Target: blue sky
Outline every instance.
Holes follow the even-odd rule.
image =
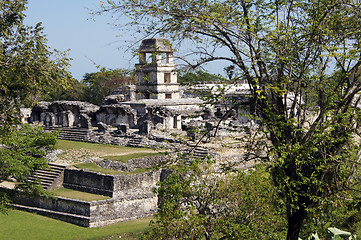
[[[120,23],[124,23],[128,20],[125,18],[119,19],[113,18],[108,15],[92,17],[89,9],[97,9],[100,5],[101,0],[28,0],[28,6],[25,22],[28,25],[34,26],[41,21],[48,39],[48,45],[53,49],[64,51],[70,49],[69,57],[72,58],[70,70],[74,78],[81,80],[85,73],[98,72],[97,65],[102,67],[114,69],[115,68],[132,69],[138,60],[134,58],[132,52],[138,45],[129,50],[128,45],[134,44],[136,40],[129,32],[121,32],[109,23],[115,19]],[[227,66],[221,62],[217,62],[208,65],[206,69],[213,73],[223,73],[223,67]],[[181,55],[189,51],[188,46],[184,43],[182,49],[177,53]]]
[[[29,0],[25,23],[32,26],[39,22],[43,22],[44,31],[48,39],[48,45],[53,49],[57,49],[63,51],[70,49],[70,57],[72,58],[70,70],[76,79],[81,80],[85,73],[97,72],[96,64],[108,68],[123,68],[128,69],[133,68],[136,61],[133,57],[131,50],[127,50],[127,45],[121,41],[128,38],[127,33],[121,33],[107,23],[111,21],[110,16],[99,16],[93,19],[89,13],[89,9],[95,9],[99,6],[100,0]],[[116,36],[121,34],[121,38]]]

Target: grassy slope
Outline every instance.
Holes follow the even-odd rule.
[[[153,169],[151,168],[140,168],[133,171],[129,172],[118,171],[106,168],[103,168],[99,166],[94,163],[79,163],[81,164],[76,164],[75,167],[82,169],[86,169],[93,172],[97,172],[101,173],[114,175],[123,174],[127,175],[128,174],[137,174],[147,172]]]
[[[143,157],[150,156],[160,155],[160,153],[134,153],[132,154],[116,156],[105,156],[104,159],[114,161],[120,161],[124,163],[126,163],[130,160],[135,158],[139,158]]]
[[[79,149],[83,149],[92,152],[100,154],[100,156],[110,156],[108,155],[114,156],[125,155],[137,153],[157,153],[157,152],[151,149],[145,148],[135,148],[115,145],[105,144],[100,144],[81,142],[62,140],[58,140],[56,146],[56,148],[64,150]]]
[[[21,239],[34,240],[46,240],[50,239],[65,240],[78,240],[99,238],[127,232],[139,232],[147,229],[151,218],[147,218],[118,223],[103,227],[97,228],[85,228],[57,220],[31,213],[14,210],[10,210],[7,215],[0,215],[0,239],[15,240]]]
[[[79,240],[86,239],[97,239],[124,233],[130,233],[143,231],[147,229],[151,218],[147,218],[118,223],[99,228],[85,228],[81,227],[61,221],[35,214],[16,210],[10,210],[7,215],[0,215],[0,239],[7,239],[11,240],[24,239],[34,240],[51,239],[67,240],[75,239]],[[107,156],[111,155],[112,160],[124,161],[125,162],[132,158],[160,154],[155,151],[150,149],[131,148],[121,146],[97,144],[59,140],[57,144],[58,149],[66,150],[75,149],[85,149],[89,151],[99,153],[103,156]],[[94,195],[92,194],[82,193],[79,197],[76,191],[62,188],[57,190],[53,191],[56,195],[89,201],[107,198],[107,197]],[[121,173],[112,170],[112,175]]]
[[[110,199],[110,197],[83,192],[65,188],[63,187],[50,191],[52,193],[56,195],[56,196],[60,196],[75,199],[79,199],[85,201],[92,201],[101,200]]]

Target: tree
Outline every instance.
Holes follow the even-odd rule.
[[[50,89],[46,92],[41,94],[39,97],[41,100],[50,102],[59,100],[80,101],[86,101],[88,100],[87,93],[89,90],[88,86],[84,83],[80,82],[75,79],[72,79],[68,85],[70,86],[56,86],[52,89]]]
[[[29,176],[38,169],[45,169],[48,165],[45,156],[48,150],[53,150],[57,139],[57,132],[44,133],[44,130],[41,126],[33,127],[28,124],[24,124],[19,130],[13,130],[1,138],[0,142],[3,146],[0,152],[0,182],[8,180],[11,178],[15,179],[17,183],[16,188],[21,190],[29,194],[35,195],[44,194],[44,192],[41,185],[28,181],[27,178]],[[0,188],[0,212],[4,212],[11,199],[6,190]]]
[[[258,166],[254,169],[246,170],[219,175],[212,173],[212,161],[196,159],[190,162],[186,160],[187,156],[182,156],[180,163],[172,167],[172,172],[165,181],[159,183],[159,187],[156,191],[161,201],[158,213],[156,215],[156,221],[151,223],[151,229],[144,235],[145,239],[229,239],[278,239],[285,236],[285,223],[282,212],[278,211],[279,206],[275,200],[275,189],[272,185],[268,174],[262,166]]]
[[[23,22],[25,17],[24,12],[26,8],[27,0],[21,0],[17,1],[5,0],[0,2],[0,134],[0,182],[12,178],[18,180],[21,184],[17,186],[28,191],[40,190],[39,187],[26,181],[25,178],[37,169],[46,167],[47,165],[44,159],[45,151],[52,148],[55,143],[55,139],[54,134],[47,134],[38,128],[32,128],[25,126],[17,131],[17,127],[20,122],[20,107],[29,107],[35,104],[34,98],[42,91],[51,88],[56,84],[65,86],[69,83],[70,75],[67,69],[69,60],[65,57],[65,53],[50,50],[46,43],[46,39],[42,32],[41,24],[39,23],[34,27],[25,26]],[[1,212],[9,197],[1,188],[0,201]]]
[[[202,70],[198,70],[196,71],[189,71],[183,72],[182,70],[178,76],[178,82],[182,85],[191,85],[205,83],[218,83],[222,81],[223,79],[223,77],[219,75],[215,74],[212,74]]]
[[[1,128],[18,122],[19,116],[19,109],[23,106],[30,106],[34,104],[33,98],[40,90],[50,88],[55,84],[66,85],[70,76],[69,72],[67,71],[68,61],[64,53],[56,51],[52,52],[46,44],[46,39],[42,32],[41,24],[39,23],[34,27],[25,26],[23,22],[25,17],[24,12],[26,8],[27,0],[15,1],[6,0],[0,2],[0,82],[0,108]]]
[[[130,25],[136,26],[148,36],[159,35],[181,41],[185,39],[192,41],[199,47],[195,53],[202,55],[193,67],[212,61],[221,60],[228,61],[242,77],[236,79],[248,81],[250,88],[253,105],[252,115],[259,120],[259,128],[266,139],[264,147],[267,156],[262,159],[268,166],[279,196],[285,202],[288,225],[287,240],[297,240],[303,225],[326,204],[332,201],[342,200],[343,194],[356,184],[355,175],[359,174],[359,145],[355,137],[359,124],[360,111],[358,107],[361,86],[360,75],[360,2],[356,0],[277,0],[271,1],[259,0],[195,0],[145,1],[129,0],[115,1],[109,0],[98,13],[106,11],[126,15],[131,19]]]
[[[135,79],[131,76],[129,76],[129,73],[121,69],[112,69],[114,70],[102,68],[99,72],[91,73],[86,73],[83,78],[82,83],[87,84],[88,90],[86,93],[87,97],[87,101],[94,104],[100,105],[105,97],[109,95],[118,87],[123,84],[127,84],[134,83]]]

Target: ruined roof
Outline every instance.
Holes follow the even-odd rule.
[[[66,106],[79,108],[80,111],[89,112],[96,112],[99,108],[99,106],[87,102],[75,101],[69,101],[63,100],[59,101],[53,101],[49,107],[60,107],[60,106],[64,107]]]
[[[179,99],[142,99],[133,101],[123,102],[121,104],[137,105],[156,106],[173,106],[192,105],[197,105],[202,104],[205,102],[197,98],[181,98]]]
[[[170,42],[169,41],[169,40],[162,38],[150,38],[152,39],[147,39],[143,40],[138,50],[138,52],[148,53],[155,52],[173,52],[173,50]]]

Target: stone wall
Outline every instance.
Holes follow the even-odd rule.
[[[160,178],[160,170],[156,170],[152,171],[139,174],[134,174],[122,175],[124,174],[114,176],[114,188],[113,197],[116,198],[124,197],[137,196],[145,195],[153,193],[153,188],[156,187],[157,182],[159,182]]]
[[[112,197],[114,189],[114,176],[97,173],[86,171],[82,169],[65,169],[63,186],[71,189],[86,192],[102,195],[108,196]]]
[[[153,188],[156,187],[156,183],[160,180],[160,170],[156,170],[143,173],[139,174],[129,174],[109,175],[82,170],[76,169],[66,169],[64,173],[64,179],[63,186],[67,188],[85,192],[108,196],[115,198],[135,196],[147,194],[152,193]]]
[[[37,197],[28,197],[24,194],[19,194],[17,195],[15,203],[33,207],[40,207],[44,209],[73,214],[85,216],[90,216],[90,202],[59,197],[55,198]]]
[[[170,156],[160,155],[157,155],[153,156],[148,156],[141,158],[130,159],[127,164],[119,161],[115,161],[105,160],[95,163],[99,166],[103,168],[107,168],[119,171],[122,171],[129,172],[139,168],[147,168],[154,167],[166,161]]]
[[[89,227],[98,227],[118,222],[123,221],[151,216],[157,211],[158,205],[158,197],[152,193],[147,195],[137,196],[127,198],[104,200],[91,203],[90,211],[91,215]]]
[[[100,194],[113,197],[111,199],[88,202],[79,200],[60,197],[56,198],[36,197],[30,197],[20,193],[15,202],[14,206],[24,210],[34,211],[46,216],[58,219],[85,227],[99,227],[117,222],[146,217],[152,215],[157,211],[158,205],[158,197],[153,193],[153,189],[161,177],[161,169],[139,174],[132,174],[108,175],[75,169],[66,169],[64,173],[64,187],[91,193]]]
[[[79,200],[59,197],[58,198],[34,197],[30,198],[23,194],[20,194],[16,199],[14,207],[24,210],[36,212],[42,215],[54,218],[85,227],[98,227],[108,225],[113,223],[151,216],[157,211],[157,206],[158,200],[157,196],[153,194],[143,195],[125,198],[104,200],[88,202]]]

